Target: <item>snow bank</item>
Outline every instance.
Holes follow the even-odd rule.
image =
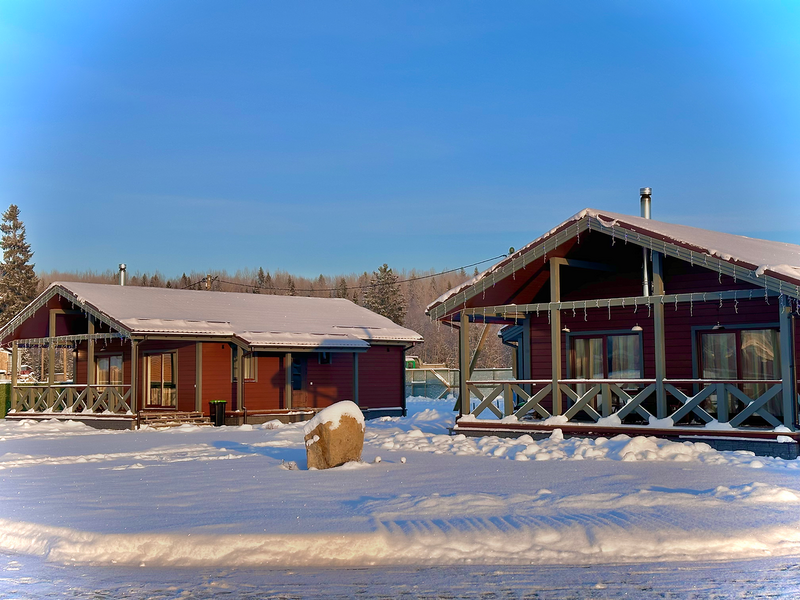
[[[305,455],[303,423],[217,428],[184,427],[161,431],[114,432],[94,430],[78,424],[0,422],[0,552],[35,555],[53,563],[161,567],[360,567],[374,565],[567,564],[754,559],[767,556],[800,555],[800,462],[755,456],[748,452],[717,452],[704,443],[672,442],[651,437],[565,438],[557,429],[547,439],[449,436],[452,401],[409,400],[410,417],[388,417],[368,422],[365,433],[365,463],[313,473],[297,467]],[[342,406],[337,417],[351,412]]]
[[[303,431],[304,435],[311,433],[315,428],[324,423],[331,423],[331,429],[337,429],[343,416],[348,416],[354,419],[361,425],[362,429],[365,427],[365,420],[363,414],[358,406],[353,401],[340,401],[324,409],[318,413],[311,419],[304,424]]]

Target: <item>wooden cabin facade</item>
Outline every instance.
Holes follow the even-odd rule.
[[[623,433],[702,439],[723,448],[748,447],[735,439],[766,440],[779,444],[772,453],[798,455],[797,317],[800,294],[800,246],[753,239],[601,211],[586,209],[478,276],[441,296],[428,307],[430,317],[460,329],[461,372],[469,374],[470,352],[468,331],[471,324],[502,324],[502,341],[514,348],[515,378],[484,385],[462,376],[456,432],[507,435],[548,433],[558,426],[567,435],[613,435]]]
[[[54,283],[0,332],[3,345],[12,348],[12,357],[18,356],[20,348],[47,348],[49,361],[40,383],[18,383],[12,366],[12,406],[8,418],[54,417],[86,420],[95,425],[130,427],[144,414],[171,411],[209,413],[211,400],[226,400],[226,424],[259,423],[274,418],[290,420],[308,418],[317,410],[344,399],[356,401],[367,417],[404,414],[404,354],[421,336],[345,299],[312,298],[71,283]],[[58,382],[54,373],[56,352],[66,347],[71,353],[75,372],[71,382]]]

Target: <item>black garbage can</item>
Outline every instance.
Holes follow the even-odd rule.
[[[210,412],[212,421],[215,426],[223,426],[225,419],[225,410],[227,402],[224,400],[212,400],[209,402],[210,406]]]

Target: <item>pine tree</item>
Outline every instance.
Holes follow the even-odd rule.
[[[293,278],[289,275],[288,282],[288,295],[291,296],[296,296],[296,289],[295,284]]]
[[[39,281],[34,271],[34,264],[30,263],[33,253],[25,238],[26,233],[24,224],[19,220],[19,208],[13,204],[3,213],[0,228],[3,237],[0,243],[3,253],[2,276],[0,280],[0,325],[5,325],[37,296]]]
[[[272,278],[269,272],[266,272],[266,274],[264,280],[264,284],[261,288],[266,289],[268,294],[273,294],[273,285]]]
[[[369,309],[388,318],[401,326],[406,313],[406,306],[405,299],[400,288],[398,276],[385,263],[373,274],[368,287],[364,295],[364,306]]]
[[[335,294],[335,297],[340,298],[348,298],[348,290],[346,281],[344,277],[340,277],[337,283]]]

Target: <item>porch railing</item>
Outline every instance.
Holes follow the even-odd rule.
[[[663,379],[665,392],[670,396],[666,417],[676,424],[691,417],[704,423],[718,421],[737,428],[756,415],[773,427],[784,425],[779,416],[769,411],[768,402],[778,397],[782,389],[782,380],[711,380],[703,379],[675,380]],[[656,419],[656,379],[563,379],[558,381],[558,388],[567,400],[563,404],[562,415],[570,421],[578,422],[576,417],[582,417],[584,423],[588,418],[595,422],[608,418],[607,424],[615,424],[617,419],[621,422],[627,419],[649,424]],[[471,395],[477,399],[477,405],[468,413],[477,418],[487,410],[499,419],[513,416],[520,419],[529,415],[535,419],[547,419],[556,415],[552,414],[552,404],[542,405],[551,396],[553,380],[510,380],[476,381],[469,380],[466,385]],[[741,389],[747,385],[759,392],[756,397],[749,396]]]
[[[12,389],[11,412],[22,413],[26,412],[37,413],[99,413],[132,414],[130,403],[130,385],[113,385],[57,384],[52,386],[37,384],[22,384]]]

